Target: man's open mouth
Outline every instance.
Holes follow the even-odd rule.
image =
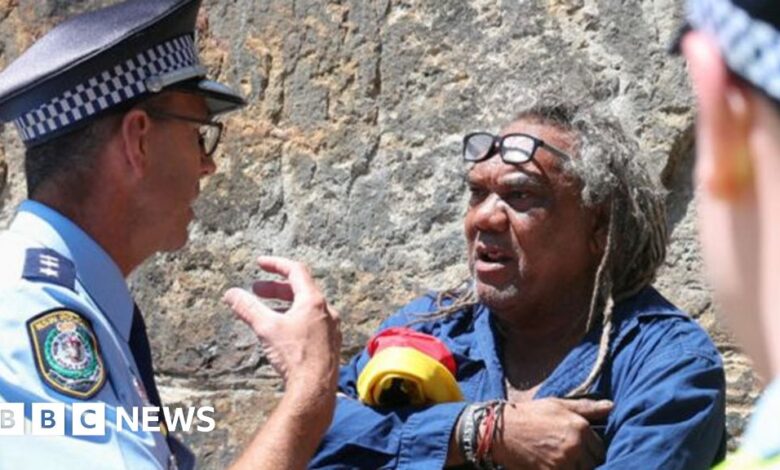
[[[506,263],[513,260],[513,256],[505,250],[502,250],[495,247],[485,246],[478,246],[476,250],[477,260],[489,263]]]

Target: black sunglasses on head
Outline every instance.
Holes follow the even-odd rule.
[[[566,160],[571,158],[568,154],[547,143],[542,140],[530,135],[521,133],[514,133],[498,136],[485,132],[474,132],[466,135],[463,140],[463,159],[470,162],[480,162],[488,159],[498,152],[503,161],[510,164],[518,164],[527,162],[533,159],[537,149],[544,147],[557,156]]]

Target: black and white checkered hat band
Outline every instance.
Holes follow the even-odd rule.
[[[780,100],[780,32],[768,23],[752,17],[745,11],[728,0],[689,0],[687,4],[687,19],[693,28],[711,33],[716,37],[724,59],[730,69],[775,99]]]
[[[200,65],[197,50],[191,35],[184,35],[160,44],[94,76],[41,106],[17,118],[14,122],[24,142],[30,142],[73,125],[102,111],[127,101],[148,91],[159,92],[162,85],[171,82],[165,77],[178,76],[179,80],[205,75],[205,70]]]

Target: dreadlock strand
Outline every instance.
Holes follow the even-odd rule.
[[[469,309],[479,302],[473,287],[471,287],[471,283],[466,281],[467,288],[458,288],[446,290],[438,293],[435,300],[436,310],[431,313],[422,313],[418,314],[418,318],[407,323],[407,326],[423,323],[445,318],[459,311]],[[446,300],[452,300],[451,304],[445,305]]]
[[[614,308],[614,302],[611,295],[608,297],[603,318],[603,327],[599,343],[598,354],[593,367],[585,380],[574,389],[567,394],[567,396],[575,396],[587,393],[601,373],[610,349],[609,345],[612,329],[612,315]]]
[[[608,269],[604,269],[609,263],[614,244],[614,235],[616,223],[616,204],[611,201],[606,245],[599,268],[596,275],[596,280],[592,294],[586,333],[591,330],[592,325],[601,296],[606,293],[606,303],[602,317],[602,332],[599,344],[598,356],[590,372],[584,381],[567,395],[571,396],[577,395],[587,392],[600,374],[609,351],[609,342],[612,326],[612,314],[614,303],[611,293],[612,287],[611,275]]]
[[[612,240],[612,235],[614,228],[614,220],[613,213],[614,202],[610,202],[610,214],[608,226],[607,242],[594,278],[594,283],[592,291],[586,328],[586,332],[590,331],[595,325],[597,315],[596,315],[601,299],[605,292],[603,288],[604,286],[604,277],[610,262],[610,256]]]

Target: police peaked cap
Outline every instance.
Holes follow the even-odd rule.
[[[14,122],[26,146],[33,146],[80,128],[106,113],[168,89],[180,89],[202,95],[206,100],[210,114],[215,115],[245,106],[244,98],[223,84],[206,79],[206,70],[200,63],[194,37],[197,15],[201,0],[129,0],[118,4],[72,17],[51,30],[0,73],[0,121]]]
[[[672,52],[678,52],[681,40],[685,33],[692,29],[706,32],[714,38],[729,69],[776,101],[780,101],[780,0],[687,0],[686,5],[686,23],[672,45]]]

